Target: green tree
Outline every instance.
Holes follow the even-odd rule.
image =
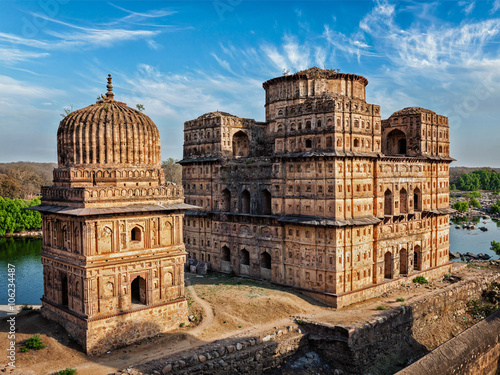
[[[162,167],[164,171],[166,180],[174,183],[178,185],[182,185],[182,167],[179,163],[178,165],[178,160],[173,158],[168,158],[167,160],[162,162]]]
[[[41,202],[40,198],[27,201],[20,199],[13,199],[0,197],[0,235],[4,235],[8,233],[20,232],[26,230],[40,229],[42,226],[42,221],[40,213],[36,211],[26,210],[25,208],[32,206],[39,205]]]
[[[459,201],[456,202],[456,203],[452,205],[452,208],[460,212],[467,212],[469,206],[467,202]]]
[[[491,214],[495,214],[500,213],[500,200],[497,200],[496,204],[491,206],[490,208],[490,212]]]
[[[473,198],[469,201],[469,205],[475,207],[475,208],[479,208],[481,207],[480,203],[477,199]]]
[[[500,255],[500,242],[497,242],[493,240],[490,244],[491,245],[490,248],[492,250],[498,255]]]
[[[455,191],[457,188],[455,184],[451,184],[449,189],[451,190],[449,191]]]

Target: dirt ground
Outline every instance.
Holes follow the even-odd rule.
[[[389,308],[409,303],[432,291],[449,285],[450,281],[438,281],[424,286],[415,284],[409,287],[400,287],[378,298],[366,301],[337,310],[324,305],[290,288],[277,286],[267,282],[228,276],[213,274],[202,277],[191,274],[186,274],[187,295],[192,323],[171,333],[162,335],[95,357],[86,356],[59,325],[43,318],[38,311],[23,311],[16,316],[16,370],[5,367],[8,342],[7,336],[8,326],[6,319],[0,320],[0,351],[2,358],[0,365],[0,373],[31,375],[54,374],[68,367],[78,369],[77,375],[106,375],[138,364],[165,357],[174,353],[203,345],[213,340],[231,337],[255,335],[276,326],[280,326],[296,318],[318,320],[333,324],[352,325],[362,324],[368,319],[381,313],[376,307],[383,306]],[[431,332],[420,333],[419,340],[430,349],[436,346],[450,335],[455,335],[478,320],[463,310],[444,324],[451,324],[447,333]],[[20,349],[26,339],[38,332],[47,348],[21,353]],[[459,278],[467,278],[485,272],[499,272],[498,268],[485,267],[481,265],[482,269],[468,268],[453,274]],[[404,298],[404,302],[396,302],[397,298]]]

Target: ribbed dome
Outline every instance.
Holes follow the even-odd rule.
[[[157,127],[149,117],[121,102],[115,101],[110,78],[109,77],[108,93],[97,103],[75,111],[66,116],[60,123],[57,135],[58,159],[59,167],[99,166],[114,167],[157,167],[161,166],[160,142],[159,133]]]

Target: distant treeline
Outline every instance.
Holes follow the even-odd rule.
[[[23,208],[39,205],[41,202],[40,198],[28,200],[4,198],[0,197],[0,235],[2,236],[8,233],[20,232],[27,230],[37,230],[42,228],[42,221],[40,213],[36,211],[26,210]]]
[[[15,162],[17,163],[0,163],[0,196],[15,199],[19,198],[24,199],[32,199],[40,194],[42,186],[51,186],[53,178],[53,169],[57,168],[57,164],[51,163]],[[181,165],[177,164],[178,159],[169,158],[162,162],[162,167],[165,173],[166,181],[174,182],[178,185],[182,185],[182,169]]]
[[[58,165],[54,163],[42,163],[19,162],[15,163],[0,163],[0,196],[15,199],[19,198],[26,199],[30,199],[37,196],[41,191],[41,186],[50,185],[52,184],[53,169]]]
[[[500,192],[500,174],[493,169],[489,168],[487,169],[481,169],[475,170],[469,173],[465,173],[460,176],[457,180],[456,184],[450,185],[452,189],[456,186],[459,190],[469,191],[484,190],[488,190],[496,192]],[[450,180],[451,183],[451,177]]]

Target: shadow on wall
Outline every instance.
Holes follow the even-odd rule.
[[[357,328],[338,326],[331,327],[305,322],[304,327],[309,335],[308,346],[320,355],[321,359],[333,369],[340,369],[346,374],[360,374],[369,373],[375,375],[384,375],[396,373],[412,362],[428,353],[428,349],[414,338],[413,333],[414,322],[412,307],[404,306],[383,312],[361,327]]]

